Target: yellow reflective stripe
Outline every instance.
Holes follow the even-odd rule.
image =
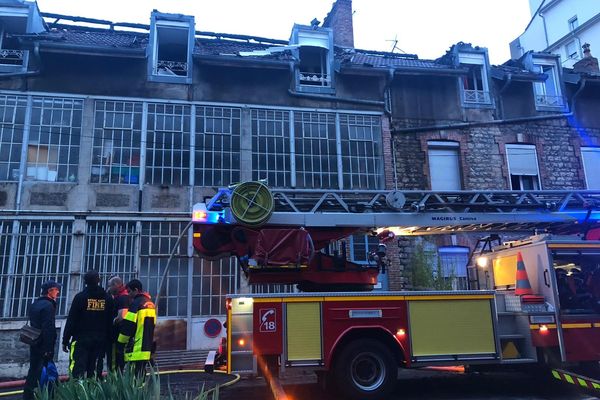
[[[561,380],[560,374],[557,371],[553,370],[552,369],[552,373],[553,377],[559,380]]]
[[[600,323],[594,323],[593,326],[597,328],[600,328]]]
[[[547,325],[545,326],[549,329],[556,329],[556,324],[531,324],[530,327],[531,330],[535,330],[539,329],[541,325]]]
[[[143,352],[141,351],[137,351],[139,352],[134,352],[125,354],[125,361],[145,361],[149,360],[151,356],[151,352],[147,351]]]
[[[599,389],[600,391],[600,385],[599,383],[591,382],[594,389]]]
[[[573,379],[570,375],[566,374],[564,374],[565,378],[566,381],[572,384],[574,384],[574,380]]]
[[[134,323],[136,322],[136,318],[137,314],[129,311],[125,314],[124,320],[130,321]]]
[[[589,323],[571,323],[569,324],[562,324],[562,328],[570,329],[583,328],[591,328],[593,324]]]
[[[72,373],[75,363],[74,357],[74,353],[75,349],[76,341],[72,341],[70,346],[69,359],[70,360],[69,367],[69,372]]]
[[[118,338],[118,342],[124,344],[126,344],[129,340],[129,336],[123,334],[119,334]]]
[[[580,378],[577,378],[579,384],[582,386],[587,388],[588,386],[586,381]]]

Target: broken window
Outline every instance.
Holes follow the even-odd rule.
[[[298,63],[296,66],[296,86],[298,91],[303,91],[325,93],[333,93],[333,76],[332,72],[333,56],[332,52],[333,46],[333,38],[331,30],[314,26],[309,27],[300,25],[295,25],[292,34],[290,44],[297,48],[296,56]]]
[[[142,104],[138,103],[114,101],[96,101],[91,174],[91,182],[102,183],[120,183],[135,184],[139,183],[141,134]]]
[[[27,164],[26,177],[30,180],[57,182],[76,182],[79,159],[79,147],[80,141],[83,103],[81,100],[64,98],[34,98],[33,102],[30,132],[27,153]]]
[[[565,104],[561,91],[557,65],[554,60],[543,61],[541,60],[537,60],[534,65],[534,72],[542,73],[546,75],[545,81],[541,82],[535,82],[534,85],[535,98],[536,106],[549,107],[563,107]]]
[[[491,100],[489,88],[487,69],[487,63],[485,54],[481,53],[460,53],[459,58],[460,66],[468,70],[467,74],[461,78],[461,88],[463,96],[463,102],[466,104],[490,104]]]
[[[194,47],[194,34],[195,30],[194,17],[181,15],[165,14],[154,11],[151,16],[151,23],[150,44],[148,48],[148,80],[172,83],[191,83],[192,71],[192,54]]]
[[[299,52],[300,54],[299,79],[300,85],[327,87],[331,87],[331,82],[329,74],[328,54],[328,50],[318,47],[306,46],[300,48]]]

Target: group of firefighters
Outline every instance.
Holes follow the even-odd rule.
[[[153,343],[153,334],[156,316],[155,307],[148,294],[143,292],[141,282],[135,279],[124,285],[120,277],[113,277],[109,280],[107,292],[101,287],[99,274],[95,271],[89,271],[84,276],[85,288],[74,297],[67,319],[62,340],[63,351],[70,353],[70,371],[73,377],[93,376],[102,372],[106,354],[107,370],[123,370],[125,361],[132,363],[138,371],[142,371],[150,359]]]
[[[156,322],[156,308],[149,294],[143,291],[142,283],[135,278],[124,285],[122,279],[116,276],[109,279],[106,292],[100,285],[100,277],[97,271],[91,270],[84,275],[85,288],[74,296],[68,315],[62,339],[62,350],[68,352],[70,361],[69,368],[72,378],[101,377],[105,359],[108,371],[123,371],[127,362],[137,375],[143,373],[150,362],[154,347],[154,329]],[[56,334],[49,328],[39,344],[31,347],[30,369],[23,398],[28,399],[33,398],[33,391],[39,380],[41,365],[53,359]],[[42,285],[42,296],[32,304],[30,311],[30,324],[43,330],[44,325],[53,325],[56,302],[60,288],[58,283],[51,281]]]

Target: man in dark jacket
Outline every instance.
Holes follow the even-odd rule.
[[[30,347],[30,365],[25,385],[23,400],[34,400],[34,390],[38,386],[44,364],[53,359],[55,346],[57,337],[55,324],[56,304],[56,300],[60,292],[60,284],[54,281],[48,281],[42,284],[40,297],[34,301],[29,310],[29,322],[30,326],[41,330],[40,338],[38,342]]]
[[[151,360],[154,349],[154,342],[153,338],[156,321],[156,308],[149,294],[143,291],[142,284],[139,280],[134,279],[127,283],[126,288],[132,301],[121,325],[118,338],[118,342],[121,346],[125,346],[125,361],[134,366],[136,373],[140,374],[145,370],[146,366]]]
[[[117,276],[109,278],[108,285],[108,291],[113,297],[114,303],[113,318],[113,326],[111,340],[107,352],[107,363],[110,370],[114,371],[118,370],[122,372],[124,369],[125,363],[124,359],[123,346],[119,346],[117,341],[122,321],[124,320],[131,302],[128,292],[121,278]]]
[[[90,270],[83,276],[86,287],[74,297],[65,326],[62,343],[64,352],[70,352],[70,370],[74,378],[82,378],[87,373],[88,378],[94,376],[98,358],[106,347],[106,343],[109,339],[112,325],[113,301],[111,296],[107,294],[103,288],[99,286],[100,279],[97,271]]]

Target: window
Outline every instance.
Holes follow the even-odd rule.
[[[106,101],[96,101],[91,173],[91,182],[102,183],[118,183],[135,184],[139,183],[141,134],[142,110],[142,103]]]
[[[326,93],[333,93],[333,74],[332,70],[333,60],[333,35],[331,30],[323,28],[295,25],[293,29],[290,44],[297,46],[296,55],[298,62],[296,69],[296,87],[298,91],[302,91]]]
[[[338,163],[336,141],[336,131],[335,114],[329,113],[295,112],[294,117],[296,184],[297,188],[321,189],[330,188],[339,188],[338,177]]]
[[[8,278],[12,281],[8,284],[6,293],[8,302],[5,317],[13,317],[17,318],[27,317],[28,306],[39,296],[42,282],[53,279],[62,285],[58,306],[57,315],[62,316],[66,315],[69,296],[69,272],[72,234],[71,229],[71,222],[65,221],[23,221],[20,226],[16,239],[16,254],[13,274]]]
[[[588,190],[596,190],[600,189],[600,147],[582,147],[581,150],[582,156],[582,160],[586,181],[586,186]]]
[[[3,31],[0,34],[2,37],[0,40],[0,72],[10,73],[11,72],[24,72],[28,70],[29,51],[20,49],[21,46],[18,38],[10,37]]]
[[[151,25],[148,65],[148,74],[149,80],[154,81],[174,83],[192,83],[192,54],[194,46],[194,34],[195,28],[194,17],[180,15],[164,14],[154,11],[151,16]]]
[[[3,311],[6,303],[7,286],[9,279],[12,274],[10,268],[10,252],[12,240],[12,228],[13,222],[8,220],[0,220],[0,316],[3,315]]]
[[[18,181],[19,177],[23,132],[25,124],[25,113],[27,105],[27,99],[23,96],[0,96],[0,181]]]
[[[62,98],[33,98],[33,104],[27,156],[27,169],[26,173],[27,179],[41,181],[76,182],[79,160],[79,149],[81,129],[83,101],[79,100]]]
[[[436,190],[440,191],[447,190],[462,190],[459,155],[459,144],[455,142],[439,141],[428,141],[428,152],[429,170],[431,186],[431,190]]]
[[[370,189],[379,188],[381,184],[382,171],[380,171],[381,161],[381,146],[380,142],[381,134],[381,126],[380,117],[359,115],[340,114],[340,125],[341,135],[342,157],[343,185],[345,189]]]
[[[146,173],[145,180],[147,184],[166,185],[189,185],[190,159],[190,106],[166,104],[148,104],[148,120],[146,154]]]
[[[537,158],[535,146],[531,145],[511,144],[507,144],[506,149],[511,188],[513,190],[540,190]]]
[[[470,248],[459,246],[448,246],[444,247],[439,247],[438,250],[439,259],[444,280],[450,281],[453,290],[467,290],[467,265],[469,257]]]
[[[459,53],[459,62],[461,67],[468,69],[468,73],[461,78],[461,87],[464,104],[491,104],[491,99],[489,90],[489,86],[487,70],[487,61],[484,53]]]
[[[571,32],[575,30],[579,27],[578,17],[576,16],[574,16],[568,20],[569,31]]]
[[[142,282],[145,290],[156,296],[159,290],[160,282],[164,273],[167,262],[181,232],[185,227],[185,222],[143,222],[142,227],[140,253],[140,265],[139,278]],[[160,316],[186,316],[188,308],[188,287],[189,275],[188,271],[189,263],[187,239],[187,231],[176,249],[170,264],[168,276],[165,281],[158,306]]]
[[[238,265],[234,257],[211,261],[199,258],[193,258],[192,293],[192,315],[197,316],[224,315],[226,311],[225,304],[225,295],[236,293],[239,287],[238,274]]]
[[[252,143],[253,149],[252,162],[253,180],[267,179],[269,185],[273,187],[282,188],[293,186],[291,180],[292,155],[290,147],[290,135],[289,112],[285,111],[267,110],[251,110],[252,126]]]
[[[536,72],[546,74],[546,79],[542,82],[535,82],[534,85],[535,98],[536,106],[540,107],[550,107],[554,108],[558,107],[562,108],[565,104],[561,91],[558,70],[555,60],[541,61],[543,60],[536,60],[534,66],[534,71]]]
[[[125,283],[137,277],[136,264],[137,239],[136,222],[102,221],[89,221],[87,228],[87,232],[85,248],[85,270],[95,270],[99,272],[103,286],[107,288],[107,282],[110,277],[116,275],[120,277]]]
[[[579,54],[578,47],[576,41],[572,41],[568,43],[567,43],[566,47],[565,47],[567,59],[577,59],[579,58]]]
[[[355,262],[353,263],[376,266],[376,261],[369,261],[369,254],[374,251],[376,251],[379,244],[379,240],[376,236],[356,234],[349,237],[350,249],[350,261]],[[374,288],[376,290],[388,290],[389,285],[387,271],[385,274],[380,272],[378,275],[378,281]]]
[[[223,187],[241,180],[240,173],[241,169],[240,156],[240,109],[234,108],[210,107],[196,107],[195,161],[195,186],[210,186]]]

